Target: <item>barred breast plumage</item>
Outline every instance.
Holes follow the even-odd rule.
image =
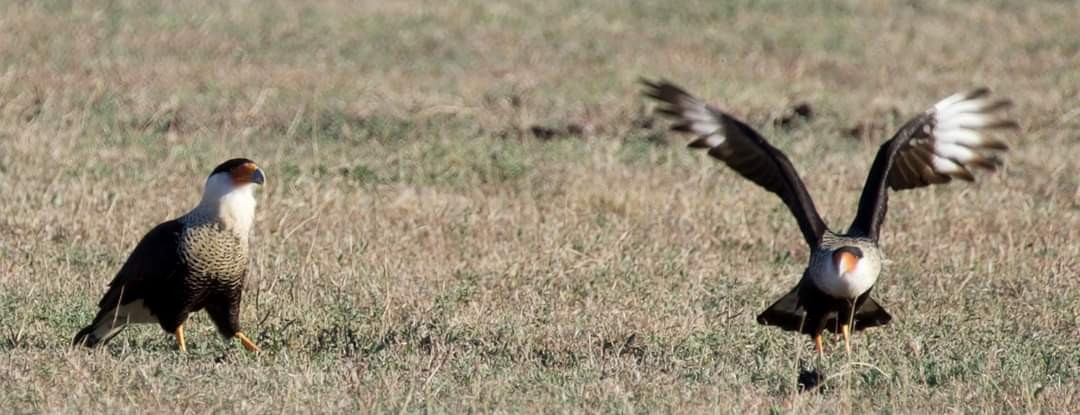
[[[186,285],[193,288],[212,289],[236,288],[242,286],[248,263],[248,245],[234,233],[214,222],[187,226],[181,235],[179,246],[179,255],[190,270]]]

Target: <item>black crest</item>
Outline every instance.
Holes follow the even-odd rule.
[[[863,258],[863,252],[860,248],[852,246],[845,246],[836,250],[834,253],[847,252],[851,253],[858,258]]]
[[[220,164],[212,171],[211,176],[218,173],[225,172],[229,172],[233,169],[239,166],[250,163],[255,163],[251,160],[246,158],[235,158],[226,161]]]

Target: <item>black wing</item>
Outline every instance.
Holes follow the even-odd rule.
[[[888,189],[902,190],[949,182],[954,178],[969,181],[975,181],[971,170],[978,168],[994,171],[1001,162],[996,155],[1009,149],[1005,143],[988,137],[983,130],[1005,128],[1019,128],[1017,123],[1004,117],[1001,111],[1011,107],[1011,101],[1004,99],[989,99],[989,89],[981,88],[967,93],[953,95],[939,102],[932,108],[908,121],[892,138],[881,146],[873,163],[859,202],[857,215],[847,233],[877,239],[887,209]]]
[[[145,299],[149,291],[154,289],[174,277],[187,271],[179,255],[178,247],[183,227],[179,221],[173,220],[160,224],[147,233],[137,245],[125,263],[109,285],[109,289],[98,304],[102,311],[109,310],[121,303],[126,304],[139,299]]]
[[[735,118],[704,103],[677,86],[665,81],[654,82],[641,80],[646,87],[644,94],[661,102],[658,111],[677,120],[672,130],[695,134],[699,137],[688,145],[692,148],[707,148],[709,155],[722,161],[739,174],[780,197],[796,219],[806,241],[811,248],[816,247],[826,227],[803,183],[788,159],[782,152],[772,146],[753,129]]]

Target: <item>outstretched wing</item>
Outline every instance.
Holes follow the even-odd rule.
[[[816,247],[826,227],[803,183],[788,159],[782,152],[772,146],[753,129],[735,118],[704,103],[677,86],[666,81],[654,82],[642,79],[645,95],[661,102],[658,111],[676,120],[671,130],[691,133],[699,137],[690,143],[688,147],[708,149],[709,155],[722,161],[739,174],[780,197],[796,219],[806,241],[811,248]]]
[[[881,146],[875,158],[860,199],[857,216],[847,232],[868,237],[876,240],[887,209],[888,189],[902,190],[949,182],[954,178],[969,181],[975,180],[972,170],[981,169],[993,171],[1002,163],[997,155],[1009,149],[1006,144],[985,134],[988,129],[1018,128],[1018,124],[1004,115],[1003,111],[1011,106],[1011,101],[1004,99],[990,99],[988,88],[980,88],[966,93],[953,95],[942,100],[926,111],[910,120],[888,141]]]

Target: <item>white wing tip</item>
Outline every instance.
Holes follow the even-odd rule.
[[[934,156],[932,167],[938,173],[967,180],[973,180],[969,169],[978,168],[993,171],[1001,164],[995,153],[1008,151],[1008,146],[1002,141],[990,137],[986,130],[1004,128],[1016,128],[1020,126],[1005,114],[1005,110],[1011,107],[1012,101],[1002,98],[990,98],[990,89],[982,87],[966,92],[952,95],[940,101],[930,110],[934,118],[929,132],[933,141],[932,145]]]
[[[982,87],[966,92],[952,95],[936,103],[932,109],[935,130],[973,130],[1003,128],[1018,128],[1019,126],[1016,122],[1008,118],[1004,111],[1012,106],[1012,101],[1004,98],[995,99],[990,97],[990,89]]]

